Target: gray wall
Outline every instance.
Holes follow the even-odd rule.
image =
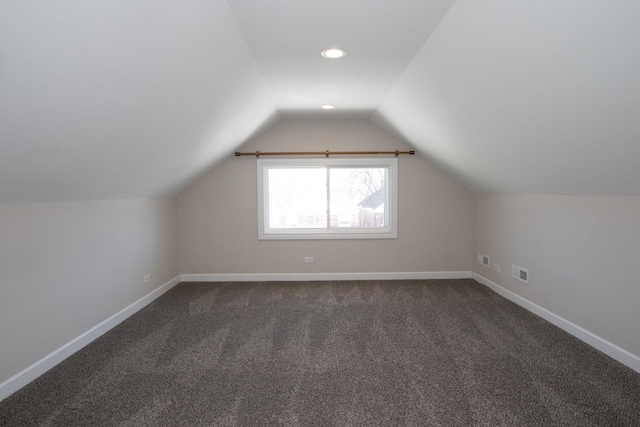
[[[312,273],[400,272],[471,271],[472,245],[473,198],[470,192],[445,175],[421,156],[402,156],[399,160],[399,226],[397,239],[361,240],[257,241],[257,203],[256,162],[254,157],[228,158],[182,193],[178,199],[180,255],[180,272],[186,274]],[[243,146],[242,151],[384,150],[407,149],[405,145],[368,120],[327,120],[298,119],[281,121]],[[304,264],[304,256],[314,256],[315,264]]]
[[[501,274],[474,262],[474,271],[488,279],[538,305],[635,354],[640,356],[640,310],[638,306],[640,299],[640,197],[509,195],[479,195],[475,197],[474,250],[489,255],[492,263],[501,265]],[[529,285],[511,278],[511,263],[529,269]]]
[[[177,199],[157,199],[0,205],[0,383],[180,274],[221,274],[473,271],[540,306],[633,353],[640,356],[639,324],[640,278],[640,197],[509,195],[473,195],[419,155],[399,158],[399,239],[370,240],[261,241],[257,239],[256,159],[229,157],[185,190]],[[409,148],[368,120],[297,120],[283,120],[245,145],[241,150],[392,150]],[[476,252],[488,254],[503,269],[500,274],[474,262]],[[524,284],[511,278],[511,263],[530,269],[530,284]],[[304,256],[315,256],[315,264],[304,264]],[[152,281],[144,285],[142,277],[150,273]]]
[[[0,204],[0,383],[36,362],[178,275],[177,230],[177,212],[175,199],[146,199],[140,200],[20,204]],[[144,274],[151,274],[150,283],[143,283]]]

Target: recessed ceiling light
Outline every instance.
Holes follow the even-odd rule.
[[[323,57],[331,59],[335,59],[340,58],[346,55],[346,51],[343,50],[338,48],[329,48],[322,51],[321,54]]]
[[[329,104],[325,104],[320,107],[325,110],[330,110],[335,108],[335,105]]]

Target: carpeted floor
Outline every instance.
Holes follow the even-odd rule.
[[[183,283],[0,404],[0,426],[202,426],[206,425],[241,426],[283,425],[290,426],[470,426],[474,425],[545,426],[640,426],[640,375],[472,280],[220,283]]]

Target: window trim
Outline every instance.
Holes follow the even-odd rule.
[[[257,159],[258,240],[302,240],[325,239],[374,239],[397,238],[398,217],[397,213],[398,203],[398,163],[397,158],[338,158],[316,159]],[[381,228],[310,228],[272,229],[268,228],[269,209],[268,204],[268,178],[268,168],[287,167],[301,167],[336,166],[347,167],[351,166],[360,168],[373,167],[383,167],[388,168],[388,193],[385,203],[385,210],[388,205],[388,226]]]

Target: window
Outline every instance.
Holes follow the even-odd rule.
[[[258,205],[259,239],[342,239],[397,238],[397,158],[377,158],[347,159],[258,159]]]

